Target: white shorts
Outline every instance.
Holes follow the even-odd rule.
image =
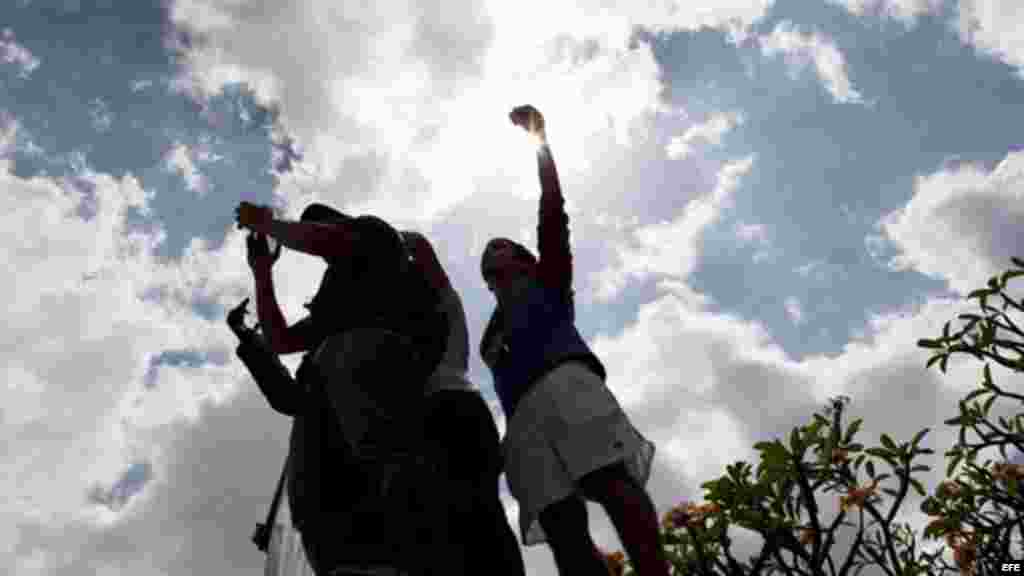
[[[522,542],[526,545],[540,544],[547,540],[538,520],[542,509],[580,491],[578,481],[588,473],[619,461],[624,463],[628,472],[641,486],[646,485],[655,449],[654,445],[636,430],[602,379],[583,363],[569,362],[561,365],[543,377],[520,401],[508,424],[503,446],[505,473],[511,494],[518,500]]]

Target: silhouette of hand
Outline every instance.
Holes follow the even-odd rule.
[[[511,122],[544,141],[545,138],[545,124],[543,116],[533,105],[523,105],[513,109],[509,115]]]
[[[270,250],[266,235],[257,233],[250,233],[246,239],[247,251],[247,260],[251,269],[256,272],[270,269],[277,260],[280,255],[282,246],[279,242],[272,254]]]
[[[243,301],[234,308],[230,310],[227,316],[227,324],[236,335],[240,337],[248,330],[244,322],[244,317],[247,311],[246,308],[249,301],[247,296]]]
[[[273,218],[273,211],[268,207],[262,206],[248,202],[242,201],[236,209],[236,220],[238,228],[243,229],[247,229],[254,232],[266,233]]]

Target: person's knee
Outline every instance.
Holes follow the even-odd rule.
[[[615,464],[599,469],[584,476],[580,483],[586,497],[600,504],[607,510],[612,510],[635,506],[653,507],[647,492],[628,472],[623,464],[620,462]]]

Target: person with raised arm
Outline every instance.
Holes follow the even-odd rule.
[[[572,284],[573,269],[568,220],[556,168],[547,140],[543,115],[531,105],[513,109],[509,119],[539,141],[537,154],[541,191],[538,228],[538,258],[522,245],[502,237],[488,241],[481,259],[481,275],[498,302],[480,343],[480,353],[493,374],[495,388],[508,422],[504,445],[504,468],[510,491],[518,501],[522,540],[528,546],[548,542],[561,576],[605,576],[609,570],[590,536],[585,499],[599,503],[609,515],[639,576],[668,576],[669,568],[661,548],[655,507],[645,489],[655,446],[636,430],[605,383],[606,369],[576,329]]]
[[[436,574],[441,561],[420,544],[418,529],[423,524],[417,463],[422,443],[423,389],[439,363],[446,344],[447,323],[438,310],[438,296],[420,270],[412,264],[398,231],[382,220],[372,216],[350,217],[322,204],[308,205],[297,223],[274,219],[271,209],[244,202],[237,209],[238,225],[253,232],[246,244],[255,281],[257,314],[268,349],[275,354],[305,352],[295,378],[298,398],[290,441],[286,484],[289,507],[307,557],[318,576]],[[323,258],[328,263],[321,285],[309,305],[309,316],[289,326],[276,300],[268,236],[276,239],[281,246]],[[275,394],[267,395],[275,408],[288,402]]]

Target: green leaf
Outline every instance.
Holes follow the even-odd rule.
[[[949,356],[947,355],[943,355],[940,361],[940,371],[944,374],[946,373],[947,363]]]
[[[993,394],[983,405],[983,414],[987,417],[989,413],[990,409],[994,402],[997,398],[997,396]]]
[[[962,415],[954,418],[952,418],[944,421],[944,424],[948,426],[958,426],[962,425],[963,419]]]
[[[991,375],[990,364],[986,363],[983,369],[983,384],[986,388],[991,389],[995,388],[993,380]]]
[[[944,341],[948,341],[949,339],[950,326],[951,322],[947,321],[944,325],[943,330],[943,334],[942,338]]]
[[[1017,277],[1024,276],[1024,271],[1020,270],[1012,270],[1003,273],[1002,280],[1002,284],[1004,287],[1009,280]]]
[[[869,460],[865,463],[865,468],[866,472],[870,478],[874,479],[876,475],[875,469],[873,461]]]
[[[801,452],[802,445],[799,432],[799,429],[795,428],[791,431],[790,438],[790,448],[795,455]]]
[[[912,440],[911,445],[917,447],[919,443],[929,431],[929,428],[925,428],[920,431],[916,434]]]
[[[998,289],[999,287],[999,283],[998,276],[994,276],[990,278],[989,278],[987,282],[987,286],[991,289]]]
[[[927,339],[919,339],[917,343],[918,347],[930,349],[943,349],[943,345],[939,341],[935,340]]]
[[[971,299],[983,297],[989,294],[991,292],[986,289],[978,289],[971,291],[967,296],[967,300]]]
[[[893,441],[887,434],[883,433],[880,437],[881,442],[884,447],[890,451],[895,452],[898,450],[896,445]]]
[[[920,496],[925,497],[926,493],[920,481],[914,478],[908,478],[911,485]]]
[[[916,465],[911,468],[911,472],[926,472],[931,470],[931,467],[927,465]]]
[[[969,402],[980,396],[991,393],[987,390],[983,389],[974,389],[962,399],[966,402]]]
[[[931,368],[934,364],[942,359],[946,354],[941,353],[932,356],[926,363],[926,369]]]

